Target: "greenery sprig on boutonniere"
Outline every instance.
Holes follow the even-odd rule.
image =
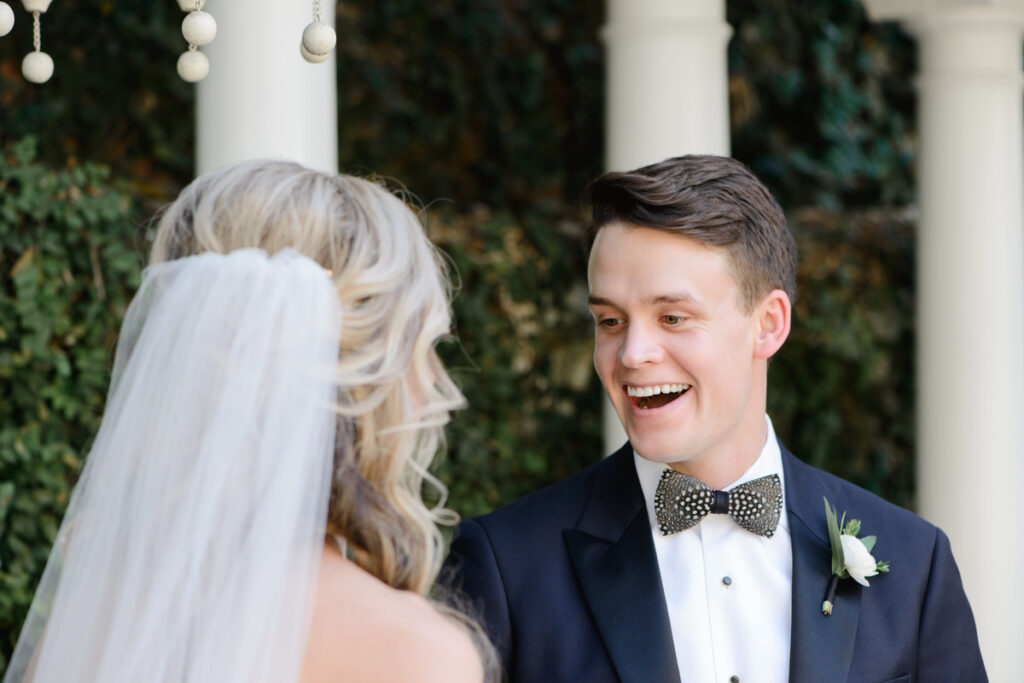
[[[846,521],[846,512],[838,519],[836,509],[824,498],[826,516],[832,556],[832,574],[822,607],[823,615],[830,615],[833,609],[839,580],[843,578],[852,578],[864,587],[869,586],[867,578],[882,573],[887,573],[890,567],[888,561],[876,561],[871,553],[877,539],[874,535],[859,538],[861,520],[853,519]]]

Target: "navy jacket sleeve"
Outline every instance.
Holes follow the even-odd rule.
[[[947,537],[941,530],[936,530],[936,539],[920,623],[917,681],[956,681],[962,683],[986,682],[987,678],[979,647],[975,623]]]
[[[466,611],[483,625],[492,643],[496,646],[504,671],[508,670],[510,652],[512,645],[508,602],[500,570],[485,528],[473,519],[462,520],[457,529],[442,574],[455,604]]]

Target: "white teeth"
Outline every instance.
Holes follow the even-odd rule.
[[[627,394],[632,397],[643,398],[661,394],[676,393],[684,392],[689,389],[691,385],[687,384],[665,384],[643,387],[627,386]]]

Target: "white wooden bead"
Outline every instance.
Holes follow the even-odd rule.
[[[177,70],[180,77],[187,82],[197,82],[203,79],[208,75],[209,69],[209,63],[208,59],[201,51],[190,50],[182,53],[177,62]]]
[[[39,51],[34,51],[27,54],[22,63],[22,71],[25,78],[30,82],[39,84],[44,83],[50,79],[54,71],[54,63],[51,57],[47,53]]]
[[[5,2],[0,2],[0,36],[6,36],[12,29],[15,22],[15,16],[12,8]]]
[[[53,0],[22,0],[22,4],[28,12],[33,12],[37,11],[41,13],[45,13]]]
[[[325,55],[334,49],[336,42],[336,34],[333,28],[328,25],[321,22],[313,22],[306,26],[302,35],[302,46],[310,53],[314,55]]]
[[[202,46],[208,44],[215,38],[217,30],[216,22],[213,16],[208,13],[201,11],[192,11],[184,19],[182,23],[182,34],[186,41],[193,45]]]
[[[307,50],[304,44],[300,43],[300,52],[302,56],[307,62],[314,63],[321,63],[326,61],[330,56],[330,52],[321,55],[313,54]]]
[[[178,3],[181,10],[185,12],[189,12],[195,9],[197,9],[195,0],[178,0]],[[203,2],[201,2],[199,9],[202,9]]]

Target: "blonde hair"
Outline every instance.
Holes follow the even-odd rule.
[[[402,201],[378,184],[346,175],[332,176],[288,162],[252,161],[210,172],[193,181],[161,215],[149,262],[156,263],[205,252],[227,253],[241,248],[260,248],[271,255],[287,247],[297,250],[331,272],[342,306],[342,325],[337,370],[339,415],[327,531],[348,541],[355,562],[388,585],[426,595],[438,574],[443,555],[443,542],[437,523],[453,523],[456,515],[442,506],[447,489],[426,470],[441,445],[449,411],[464,405],[464,399],[439,362],[433,345],[450,330],[449,291],[444,262],[426,237],[417,218]],[[421,498],[424,484],[434,487],[438,504],[429,508]]]

